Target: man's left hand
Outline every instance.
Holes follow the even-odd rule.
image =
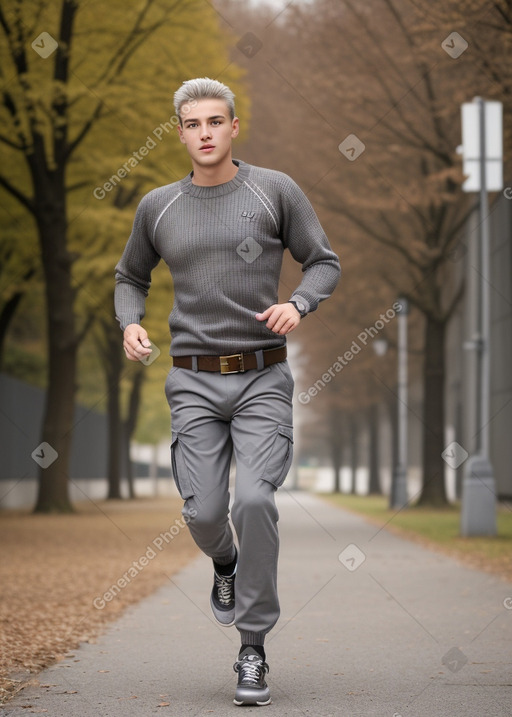
[[[298,311],[290,302],[280,304],[275,304],[271,306],[263,312],[255,315],[256,319],[260,321],[267,321],[266,326],[275,333],[282,335],[286,335],[296,328],[300,324],[301,317]]]

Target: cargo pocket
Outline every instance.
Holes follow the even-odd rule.
[[[277,488],[282,485],[289,471],[293,456],[293,427],[280,424],[277,429],[270,454],[266,464],[263,479],[272,484]]]
[[[180,496],[185,500],[193,496],[194,494],[190,477],[190,473],[183,454],[183,447],[179,438],[179,433],[172,436],[171,449],[171,462],[173,478]]]

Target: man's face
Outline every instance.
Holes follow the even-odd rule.
[[[181,108],[183,126],[178,128],[180,139],[186,147],[193,162],[201,166],[214,166],[221,163],[226,157],[231,155],[231,141],[238,135],[239,127],[238,118],[231,120],[226,101],[218,99],[204,99],[196,102],[189,107],[185,104]]]

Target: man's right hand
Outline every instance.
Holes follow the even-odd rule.
[[[124,337],[123,346],[127,358],[132,361],[138,361],[151,354],[151,344],[146,330],[138,324],[129,324],[124,331]]]

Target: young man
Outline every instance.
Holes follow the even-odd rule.
[[[173,364],[165,384],[172,417],[171,455],[174,480],[184,503],[183,513],[196,544],[213,560],[214,580],[210,601],[214,617],[223,626],[235,625],[241,636],[241,647],[234,668],[238,675],[234,704],[270,704],[264,640],[280,615],[277,592],[278,516],[273,495],[286,477],[292,458],[292,407],[293,379],[286,360],[286,335],[296,328],[302,318],[331,294],[340,276],[339,263],[306,196],[288,176],[232,159],[232,140],[238,135],[239,121],[235,114],[233,92],[219,81],[203,78],[186,81],[173,96],[180,123],[178,133],[190,156],[193,172],[182,180],[149,192],[140,202],[129,241],[116,270],[115,310],[124,334],[124,347],[128,360],[143,360],[151,351],[147,332],[141,326],[152,270],[162,257],[169,267],[174,283],[174,306],[169,318]],[[285,247],[302,266],[303,280],[286,303],[277,303],[279,275]],[[229,469],[233,452],[236,460],[236,487],[231,515],[238,546],[229,521]]]

